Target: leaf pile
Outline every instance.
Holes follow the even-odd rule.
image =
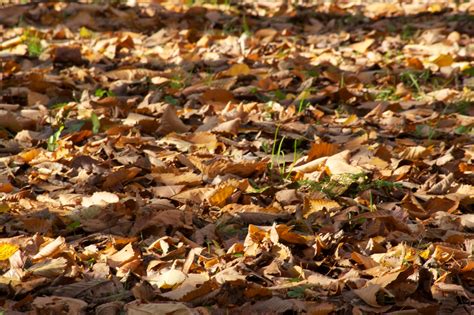
[[[404,3],[400,2],[303,5],[272,1],[159,2],[132,6],[121,4],[40,3],[5,7],[0,10],[0,54],[2,69],[0,104],[0,311],[117,314],[276,314],[291,313],[328,314],[471,313],[474,301],[474,136],[474,4],[451,1]]]

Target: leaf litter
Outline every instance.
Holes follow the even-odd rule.
[[[132,2],[107,4],[48,2],[0,7],[0,57],[2,68],[0,100],[0,312],[131,314],[276,314],[291,313],[326,314],[471,313],[474,301],[474,220],[473,216],[474,188],[474,78],[473,3],[449,1],[363,3],[354,1],[296,4],[286,1],[157,1],[152,3]]]

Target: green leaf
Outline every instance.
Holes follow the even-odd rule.
[[[305,287],[301,286],[300,286],[292,289],[287,292],[288,297],[293,298],[304,298],[305,294]]]
[[[169,104],[174,106],[178,105],[178,100],[175,98],[169,95],[168,95],[164,97],[164,101]]]
[[[472,77],[473,75],[474,77],[474,67],[470,67],[470,68],[465,69],[463,72],[464,75]]]
[[[286,98],[286,94],[280,90],[276,90],[274,93],[275,97],[278,101],[284,100]]]
[[[58,147],[58,141],[61,135],[62,130],[64,129],[64,125],[61,125],[57,131],[51,135],[48,139],[47,146],[47,150],[51,152],[54,152]]]
[[[95,94],[95,96],[100,98],[112,96],[116,96],[115,95],[113,92],[99,88],[99,89],[96,90],[94,94]]]
[[[97,115],[93,112],[91,115],[92,129],[93,134],[95,134],[99,133],[100,127],[101,126],[100,121]]]
[[[24,42],[27,46],[29,56],[33,57],[37,57],[42,53],[43,49],[41,42],[41,40],[38,36],[38,34],[33,31],[27,30],[23,33],[23,36]]]
[[[60,102],[62,103],[57,103],[50,106],[50,109],[59,109],[64,107],[68,105],[68,103],[66,102]]]
[[[473,128],[472,126],[464,126],[462,125],[460,126],[456,128],[455,128],[454,132],[457,134],[465,134],[470,133]]]
[[[73,222],[68,225],[67,224],[67,229],[69,230],[73,230],[71,231],[75,230],[81,226],[81,223],[79,221],[75,221]]]
[[[86,122],[82,120],[77,122],[69,124],[65,131],[68,133],[71,133],[79,131],[84,125],[85,123]]]

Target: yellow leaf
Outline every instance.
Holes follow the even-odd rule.
[[[289,227],[285,225],[281,224],[275,227],[278,233],[280,239],[292,244],[306,244],[310,239],[311,241],[311,237],[295,233],[295,232],[290,231],[292,227]]]
[[[427,249],[426,250],[419,252],[419,256],[424,259],[427,260],[430,256],[430,251],[431,250]]]
[[[358,117],[355,115],[354,114],[350,115],[345,121],[344,119],[343,125],[349,125],[358,120]]]
[[[441,54],[432,62],[440,67],[443,67],[450,66],[454,61],[453,57],[450,55],[445,54]]]
[[[11,210],[10,209],[10,208],[8,204],[4,203],[0,203],[0,213],[5,213]]]
[[[83,27],[80,28],[80,30],[79,34],[81,38],[91,38],[93,34],[92,33],[90,30],[83,26]]]
[[[250,73],[250,69],[248,65],[244,64],[233,64],[226,72],[225,70],[225,75],[233,77],[231,76],[247,75]]]
[[[310,214],[323,210],[325,207],[328,211],[329,210],[339,207],[340,205],[335,201],[327,199],[310,199],[309,202],[309,206],[307,210],[306,210],[304,214],[304,218],[307,218]]]
[[[21,158],[27,163],[28,163],[34,159],[40,154],[41,150],[39,149],[31,149],[31,150],[24,152],[23,152],[19,154],[20,158]]]
[[[227,198],[229,198],[232,194],[234,192],[235,188],[234,186],[224,186],[215,190],[209,199],[209,203],[213,206],[217,206],[221,207],[225,205]]]
[[[17,245],[15,245],[7,243],[0,243],[0,261],[9,259],[19,248]]]
[[[443,8],[439,3],[433,3],[435,4],[431,4],[428,8],[428,11],[432,13],[435,13],[440,12],[444,9]]]

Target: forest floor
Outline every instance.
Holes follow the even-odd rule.
[[[204,4],[191,1],[160,1],[136,6],[50,2],[0,8],[0,314],[237,314],[472,314],[474,305],[474,3],[449,2],[403,4],[397,2],[360,5],[362,1],[300,6],[269,1],[210,1]]]

